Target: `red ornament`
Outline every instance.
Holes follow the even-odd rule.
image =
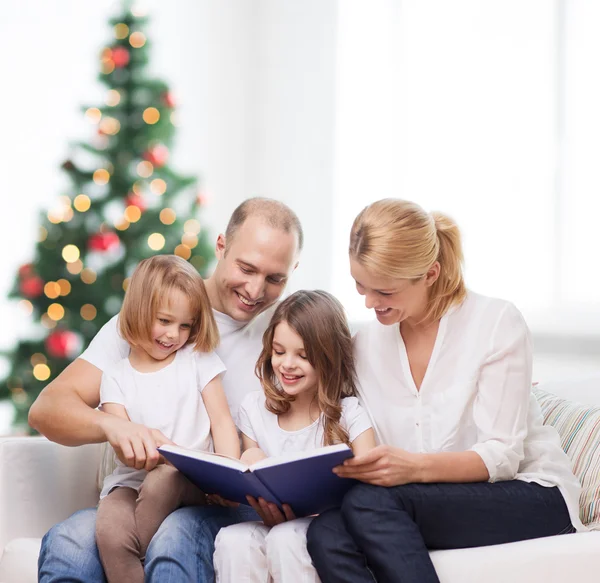
[[[155,168],[159,168],[165,165],[168,159],[169,155],[169,150],[165,145],[161,144],[157,144],[145,152],[142,157],[147,161],[151,163]]]
[[[45,346],[49,355],[55,358],[65,359],[74,357],[79,352],[80,342],[78,335],[71,331],[67,330],[56,330],[49,334],[45,341]]]
[[[33,267],[31,263],[29,263],[21,266],[18,270],[18,274],[21,279],[22,279],[29,276],[33,274]]]
[[[168,92],[163,93],[161,97],[162,101],[166,107],[170,108],[174,108],[176,104],[175,100],[172,93],[167,91]]]
[[[125,205],[126,207],[130,206],[134,206],[138,208],[142,212],[146,211],[147,206],[145,200],[140,196],[134,193],[130,193],[125,200]]]
[[[20,290],[23,295],[28,298],[32,298],[39,297],[43,292],[44,286],[44,282],[40,277],[36,275],[31,275],[33,276],[25,277],[20,283]]]
[[[120,240],[118,236],[115,232],[108,232],[104,233],[97,233],[91,236],[88,240],[88,247],[93,251],[105,252],[112,250],[120,245]]]
[[[117,46],[112,51],[111,57],[113,61],[116,68],[123,68],[129,63],[130,57],[129,51],[125,47]]]

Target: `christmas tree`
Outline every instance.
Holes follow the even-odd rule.
[[[169,156],[174,130],[175,102],[166,83],[149,77],[147,70],[149,44],[145,31],[148,18],[127,1],[121,14],[111,20],[113,38],[100,52],[100,81],[106,88],[104,104],[83,108],[84,116],[92,123],[93,133],[89,143],[78,143],[62,166],[68,180],[68,192],[59,197],[47,212],[43,213],[33,260],[19,269],[9,297],[20,299],[20,305],[35,319],[31,338],[21,339],[9,355],[10,373],[0,387],[0,396],[11,398],[16,410],[15,424],[25,427],[29,407],[46,384],[52,381],[80,352],[107,321],[118,312],[132,271],[140,260],[158,253],[174,253],[188,260],[202,273],[214,254],[196,217],[201,201],[193,178],[181,176],[169,167]]]

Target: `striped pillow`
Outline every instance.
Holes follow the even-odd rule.
[[[585,525],[594,530],[600,530],[600,407],[590,406],[563,399],[540,389],[534,387],[534,393],[540,405],[544,418],[544,424],[553,426],[560,435],[562,447],[571,460],[574,473],[580,480],[582,487],[582,492],[580,498],[580,518]]]

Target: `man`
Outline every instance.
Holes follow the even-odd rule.
[[[262,345],[261,339],[270,317],[270,310],[283,292],[289,276],[295,268],[303,243],[302,228],[296,215],[284,204],[270,199],[254,198],[243,202],[233,213],[224,235],[218,235],[216,246],[217,263],[213,274],[205,282],[221,337],[221,343],[216,351],[227,367],[222,382],[234,417],[241,401],[248,392],[261,389],[253,371]],[[158,431],[97,411],[102,371],[127,355],[130,348],[117,332],[117,316],[102,328],[85,352],[44,389],[32,406],[29,416],[30,425],[52,440],[69,446],[108,441],[123,462],[133,468],[151,470],[159,460],[156,445],[167,439]],[[178,509],[165,520],[149,546],[145,562],[146,581],[205,582],[214,580],[212,558],[215,537],[220,527],[246,520],[256,519],[256,514],[248,507],[203,506]],[[95,543],[96,508],[80,511],[50,530],[43,539],[39,562],[39,582],[44,583],[69,580],[87,582],[105,581]]]

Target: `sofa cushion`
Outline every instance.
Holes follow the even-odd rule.
[[[38,580],[37,567],[37,562],[41,544],[41,539],[35,538],[18,538],[9,542],[4,549],[0,563],[0,581],[3,583],[36,583]]]
[[[600,469],[600,407],[590,406],[560,398],[537,387],[534,393],[540,405],[544,418],[544,423],[555,427],[560,436],[562,447],[571,460],[574,473],[580,481],[582,486],[582,492],[580,498],[580,516],[583,523],[591,529],[600,530]]]

